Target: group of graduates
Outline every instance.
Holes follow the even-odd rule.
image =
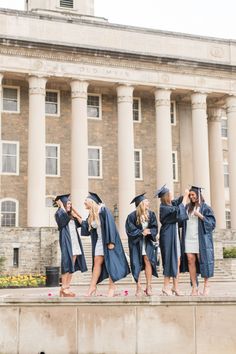
[[[85,221],[72,205],[69,194],[57,196],[54,201],[54,205],[58,207],[55,216],[59,231],[59,237],[61,253],[61,262],[62,284],[60,291],[60,297],[74,297],[75,293],[70,290],[72,275],[75,271],[87,272],[87,267],[80,235],[91,237],[92,253],[92,276],[86,296],[96,295],[97,284],[108,278],[109,284],[107,296],[111,297],[115,295],[116,287],[114,283],[127,276],[131,272],[136,284],[136,296],[152,296],[152,276],[158,277],[157,269],[158,263],[158,244],[157,240],[158,230],[157,218],[154,212],[150,210],[149,202],[144,193],[135,197],[130,203],[135,203],[136,209],[128,215],[125,226],[128,239],[130,267],[112,214],[96,193],[90,192],[83,203],[88,212],[88,217]],[[159,219],[161,224],[159,235],[159,244],[161,253],[164,279],[162,290],[162,295],[181,295],[178,285],[179,272],[189,272],[191,283],[191,295],[199,295],[198,286],[198,275],[204,278],[204,286],[202,295],[209,295],[208,279],[214,275],[214,254],[212,233],[215,227],[215,219],[212,209],[204,201],[200,188],[192,186],[190,190],[186,189],[184,195],[173,200],[169,189],[164,185],[154,195],[160,199]],[[144,269],[147,286],[143,292],[141,282],[141,273]],[[170,289],[170,278],[173,278],[173,285]]]

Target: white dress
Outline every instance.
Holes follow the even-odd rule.
[[[146,240],[145,236],[143,236],[142,251],[142,255],[146,255]],[[145,221],[141,223],[142,225],[142,230],[146,229],[148,227],[148,223],[149,222]]]
[[[101,227],[100,223],[98,226],[96,222],[93,222],[92,225],[92,227],[97,229],[97,236],[98,236],[95,248],[95,256],[104,256],[103,240],[102,239]]]
[[[181,255],[180,242],[180,241],[178,233],[178,223],[176,223],[176,238],[177,252],[177,257],[178,259]]]
[[[185,253],[194,253],[198,254],[199,252],[199,247],[198,228],[198,217],[196,216],[192,213],[193,214],[189,214],[189,219],[187,220],[187,224],[185,242]]]
[[[78,239],[78,236],[76,230],[76,226],[74,220],[70,220],[69,225],[69,229],[71,238],[72,248],[72,252],[73,256],[77,255],[81,255],[82,254]]]

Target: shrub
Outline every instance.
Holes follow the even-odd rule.
[[[236,247],[232,247],[230,248],[224,248],[223,251],[223,257],[226,258],[236,258]]]
[[[44,275],[38,274],[36,275],[26,275],[6,276],[0,276],[0,288],[15,287],[32,287],[45,286],[46,281],[46,277]]]

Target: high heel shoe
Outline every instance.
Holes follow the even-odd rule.
[[[208,296],[209,294],[209,286],[204,286],[204,288],[202,292],[199,294],[203,296]]]
[[[75,297],[76,294],[68,290],[68,288],[62,288],[61,287],[59,296],[62,297]]]
[[[107,297],[114,297],[116,292],[116,287],[111,287],[113,288],[109,288],[107,295]]]
[[[178,296],[183,296],[183,293],[182,293],[177,289],[172,288],[171,291],[173,295]]]
[[[147,286],[145,290],[144,289],[144,293],[147,295],[145,296],[152,296],[153,295],[152,292],[152,287],[151,286]]]
[[[97,291],[97,287],[96,287],[93,289],[88,291],[88,293],[84,296],[89,297],[96,296]]]
[[[190,296],[198,296],[199,295],[198,288],[192,288],[192,292],[191,290]]]
[[[136,291],[135,296],[139,297],[143,295],[143,292],[142,287],[138,286],[136,289]]]
[[[162,291],[162,295],[167,296],[171,296],[172,294],[173,293],[169,290],[163,288]]]

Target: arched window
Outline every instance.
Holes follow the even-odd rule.
[[[18,225],[18,201],[14,199],[8,198],[4,199],[3,198],[0,202],[1,212],[1,226],[4,227],[17,227]]]

